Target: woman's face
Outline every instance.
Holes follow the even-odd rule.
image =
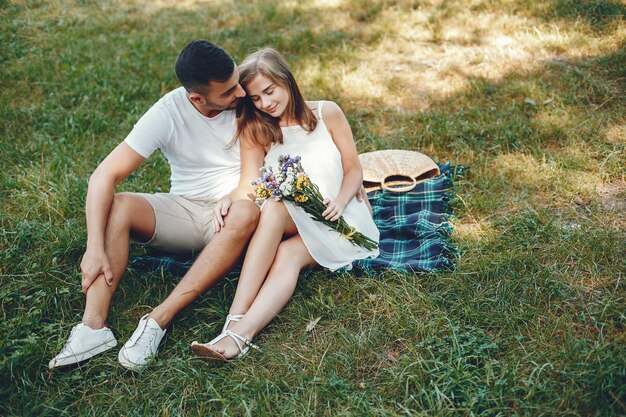
[[[247,84],[245,90],[257,109],[279,119],[283,116],[290,100],[290,96],[287,88],[275,83],[263,75],[259,74]]]

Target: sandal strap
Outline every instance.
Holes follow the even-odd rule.
[[[231,322],[237,322],[241,320],[244,316],[243,314],[235,315],[228,314],[226,318],[226,320],[222,330],[222,334],[223,333],[227,330],[228,330],[228,327]]]
[[[210,345],[214,345],[223,339],[227,337],[231,337],[236,344],[240,352],[237,356],[237,358],[241,358],[249,351],[250,347],[258,350],[260,348],[249,340],[238,334],[233,332],[230,330],[226,330],[220,334],[208,343]]]
[[[219,342],[223,339],[227,337],[231,337],[235,342],[238,348],[240,353],[239,356],[243,354],[241,352],[247,351],[249,347],[244,347],[241,343],[237,338],[233,336],[229,330],[225,331],[225,332],[221,333],[216,337],[209,342],[207,343],[210,345],[214,345]],[[244,338],[238,335],[241,339],[245,339]]]
[[[242,351],[241,346],[237,340],[237,339],[242,342],[244,343],[244,344],[247,348],[251,347],[258,350],[259,348],[258,346],[254,344],[249,340],[238,334],[233,332],[230,330],[225,330],[227,331],[223,333],[227,336],[229,336],[235,340],[240,349],[240,351]]]

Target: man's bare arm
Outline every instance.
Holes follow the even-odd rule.
[[[81,263],[82,279],[82,287],[84,293],[99,275],[104,275],[109,286],[113,278],[105,248],[105,231],[113,199],[115,186],[137,169],[145,159],[123,141],[102,161],[91,176],[89,182],[86,203],[87,237],[87,247]]]

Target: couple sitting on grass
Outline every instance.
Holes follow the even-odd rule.
[[[192,342],[191,349],[200,357],[227,360],[243,356],[253,345],[252,340],[288,302],[294,291],[301,268],[318,264],[331,270],[350,265],[354,260],[378,256],[378,249],[368,250],[353,244],[335,230],[315,221],[300,207],[288,201],[267,200],[260,210],[251,197],[255,190],[251,183],[263,165],[276,166],[281,155],[300,155],[303,168],[325,197],[323,217],[334,222],[342,216],[362,234],[378,243],[379,235],[361,186],[362,172],[350,127],[341,109],[334,102],[305,102],[283,57],[271,48],[265,48],[249,56],[238,68],[225,50],[205,40],[196,40],[185,47],[177,57],[175,69],[182,86],[168,93],[143,115],[127,137],[100,164],[90,178],[86,202],[87,246],[80,266],[86,303],[81,323],[75,325],[65,345],[48,365],[53,368],[79,363],[116,346],[117,341],[106,322],[112,298],[127,266],[130,240],[169,252],[188,253],[200,252],[191,268],[165,300],[141,319],[135,331],[118,353],[120,365],[133,370],[142,370],[153,357],[174,316],[229,272],[248,247],[233,302],[220,335],[207,343]],[[146,194],[114,192],[115,186],[131,174],[158,148],[163,152],[171,167],[171,193]]]

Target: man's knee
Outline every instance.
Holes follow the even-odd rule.
[[[113,200],[111,205],[108,224],[111,226],[113,225],[120,226],[129,226],[131,217],[131,201],[133,197],[130,193],[117,193],[113,195]]]
[[[260,211],[257,205],[249,201],[240,200],[233,203],[230,208],[228,214],[225,218],[225,224],[226,228],[239,231],[245,235],[251,235],[256,228],[259,220]]]
[[[148,201],[141,196],[133,193],[123,193],[114,194],[108,221],[108,231],[119,230],[130,231],[134,238],[140,240],[149,239],[154,232],[155,222],[154,210]]]

